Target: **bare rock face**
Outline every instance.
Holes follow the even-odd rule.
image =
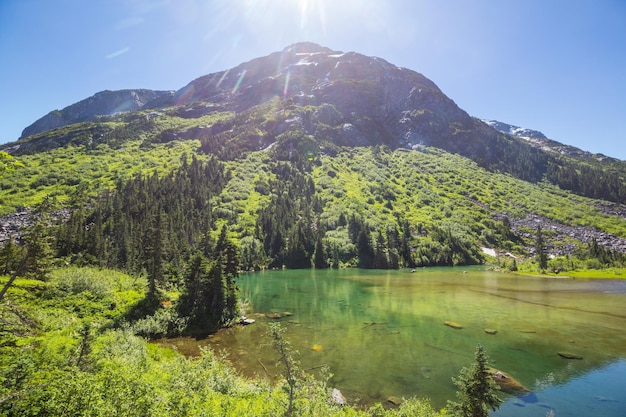
[[[157,91],[142,89],[124,90],[112,91],[106,90],[98,93],[88,98],[64,108],[65,109],[52,111],[23,130],[21,137],[22,138],[57,128],[75,123],[93,120],[103,116],[108,116],[124,112],[140,110],[144,105],[161,97],[171,95],[169,91]]]

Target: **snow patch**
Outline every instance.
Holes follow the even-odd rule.
[[[326,52],[302,52],[294,54],[297,56],[311,56],[323,54]]]
[[[292,65],[297,66],[302,66],[317,65],[317,63],[313,62],[309,62],[305,60],[301,60],[296,63]]]

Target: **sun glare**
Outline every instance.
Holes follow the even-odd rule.
[[[242,15],[247,20],[259,23],[264,27],[272,30],[279,31],[283,30],[288,27],[298,30],[303,34],[319,32],[325,33],[326,29],[326,0],[248,0],[237,3],[241,6]]]

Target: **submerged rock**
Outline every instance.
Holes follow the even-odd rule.
[[[530,392],[530,390],[508,374],[496,369],[490,368],[489,372],[494,380],[500,387],[503,392],[515,395],[522,396],[528,395]]]
[[[460,324],[456,322],[450,321],[445,321],[444,324],[445,325],[452,328],[457,329],[463,329],[463,326]]]
[[[387,402],[394,405],[398,406],[402,403],[402,399],[396,396],[390,396],[387,398]]]
[[[494,335],[497,334],[498,330],[490,328],[486,328],[485,327],[484,332],[490,335]]]
[[[569,352],[558,352],[558,355],[566,359],[570,359],[581,360],[584,358],[582,356]]]

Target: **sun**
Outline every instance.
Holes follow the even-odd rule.
[[[295,3],[297,3],[299,9],[300,19],[300,29],[303,30],[309,22],[309,19],[316,19],[318,24],[320,24],[325,32],[325,11],[326,9],[324,0],[295,0]]]
[[[325,31],[327,3],[327,0],[241,0],[233,3],[238,5],[244,17],[250,20],[258,22],[261,21],[265,24],[274,28],[274,30],[279,30],[286,26],[292,27],[302,32],[317,30]]]

